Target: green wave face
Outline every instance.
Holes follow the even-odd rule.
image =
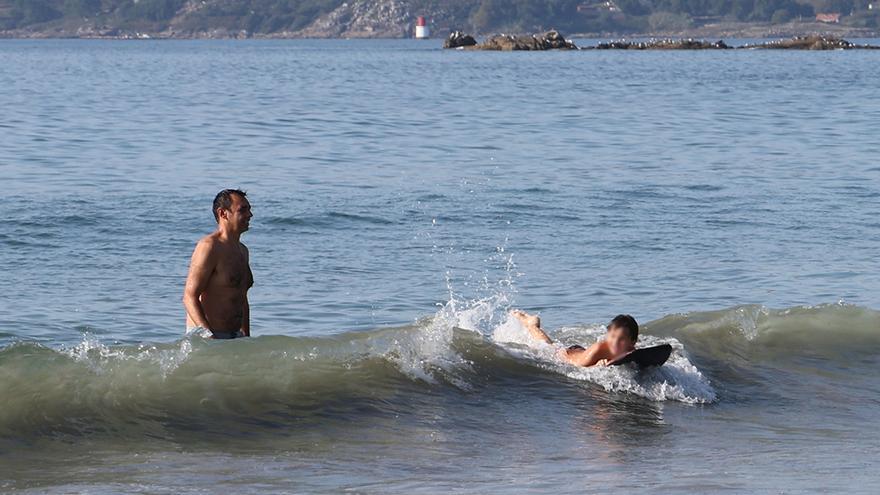
[[[792,394],[791,381],[807,382],[848,380],[863,367],[876,368],[880,345],[880,312],[854,306],[830,305],[773,310],[757,306],[738,307],[719,311],[671,315],[644,325],[640,346],[668,342],[675,347],[671,360],[661,368],[639,372],[628,368],[575,368],[557,361],[554,348],[531,345],[519,325],[503,319],[483,333],[457,327],[474,321],[474,313],[444,311],[411,325],[321,338],[268,336],[236,341],[208,341],[196,336],[165,344],[130,346],[104,345],[88,335],[76,347],[55,349],[22,341],[0,350],[0,435],[6,441],[23,444],[45,437],[78,438],[85,435],[176,437],[197,432],[200,437],[223,436],[233,426],[256,435],[290,431],[291,427],[406,413],[413,407],[440,396],[463,403],[487,393],[521,394],[535,388],[563,395],[573,387],[625,401],[671,401],[710,404]],[[603,327],[596,325],[561,328],[554,333],[560,344],[588,344],[602,338]]]

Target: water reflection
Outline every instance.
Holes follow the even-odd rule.
[[[613,463],[621,463],[630,461],[644,449],[661,447],[668,444],[671,426],[664,421],[664,403],[646,400],[626,394],[610,393],[592,386],[587,388],[581,388],[574,405],[578,413],[572,416],[571,429],[572,433],[579,438],[591,455]]]

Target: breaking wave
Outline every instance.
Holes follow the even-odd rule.
[[[447,302],[436,314],[406,326],[320,337],[265,336],[232,341],[209,341],[193,335],[171,343],[109,346],[86,334],[78,345],[55,349],[31,342],[17,342],[0,350],[0,438],[20,440],[40,435],[80,435],[95,432],[116,433],[134,428],[147,436],[153,430],[205,428],[206,421],[222,429],[223,418],[253,421],[264,427],[289,425],[291,421],[313,421],[367,411],[400,413],[421,394],[446,394],[464,398],[496,383],[515,388],[518,382],[503,379],[512,374],[530,374],[549,387],[566,385],[591,388],[642,400],[706,404],[738,397],[737,386],[753,386],[755,366],[790,367],[789,373],[804,372],[797,359],[831,362],[842,359],[874,359],[880,352],[880,312],[842,304],[774,310],[754,305],[718,311],[671,315],[644,325],[640,345],[671,344],[674,349],[671,359],[661,368],[639,371],[627,367],[577,368],[555,359],[556,347],[530,342],[526,331],[508,316],[508,301],[502,295],[480,300]],[[562,345],[591,343],[601,339],[605,329],[599,324],[559,328],[553,335]],[[767,374],[764,386],[773,387],[773,377]]]

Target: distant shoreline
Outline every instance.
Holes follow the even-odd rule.
[[[750,22],[725,22],[709,24],[680,31],[665,31],[638,33],[608,32],[571,33],[566,37],[573,39],[693,38],[706,39],[768,39],[815,35],[854,38],[880,38],[880,30],[814,22],[795,22],[779,24]],[[374,33],[350,33],[346,36],[324,36],[299,32],[252,33],[245,31],[232,31],[224,29],[180,32],[167,30],[155,32],[89,26],[65,27],[55,27],[40,30],[22,29],[0,31],[0,39],[89,39],[112,40],[161,39],[196,40],[271,39],[412,39],[404,36],[385,36]],[[434,36],[425,41],[443,40],[448,33],[444,31],[435,31]],[[482,37],[498,33],[477,33]]]

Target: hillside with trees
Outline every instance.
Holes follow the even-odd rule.
[[[238,37],[261,36],[306,37],[405,37],[411,35],[412,22],[418,14],[428,17],[436,34],[442,35],[453,29],[482,34],[497,32],[533,32],[555,28],[567,33],[641,33],[686,32],[713,23],[760,23],[777,24],[797,22],[814,23],[817,13],[839,13],[841,26],[876,30],[880,24],[880,0],[348,0],[0,0],[0,31],[7,36],[99,36],[116,37],[133,33],[148,33],[162,37]]]

